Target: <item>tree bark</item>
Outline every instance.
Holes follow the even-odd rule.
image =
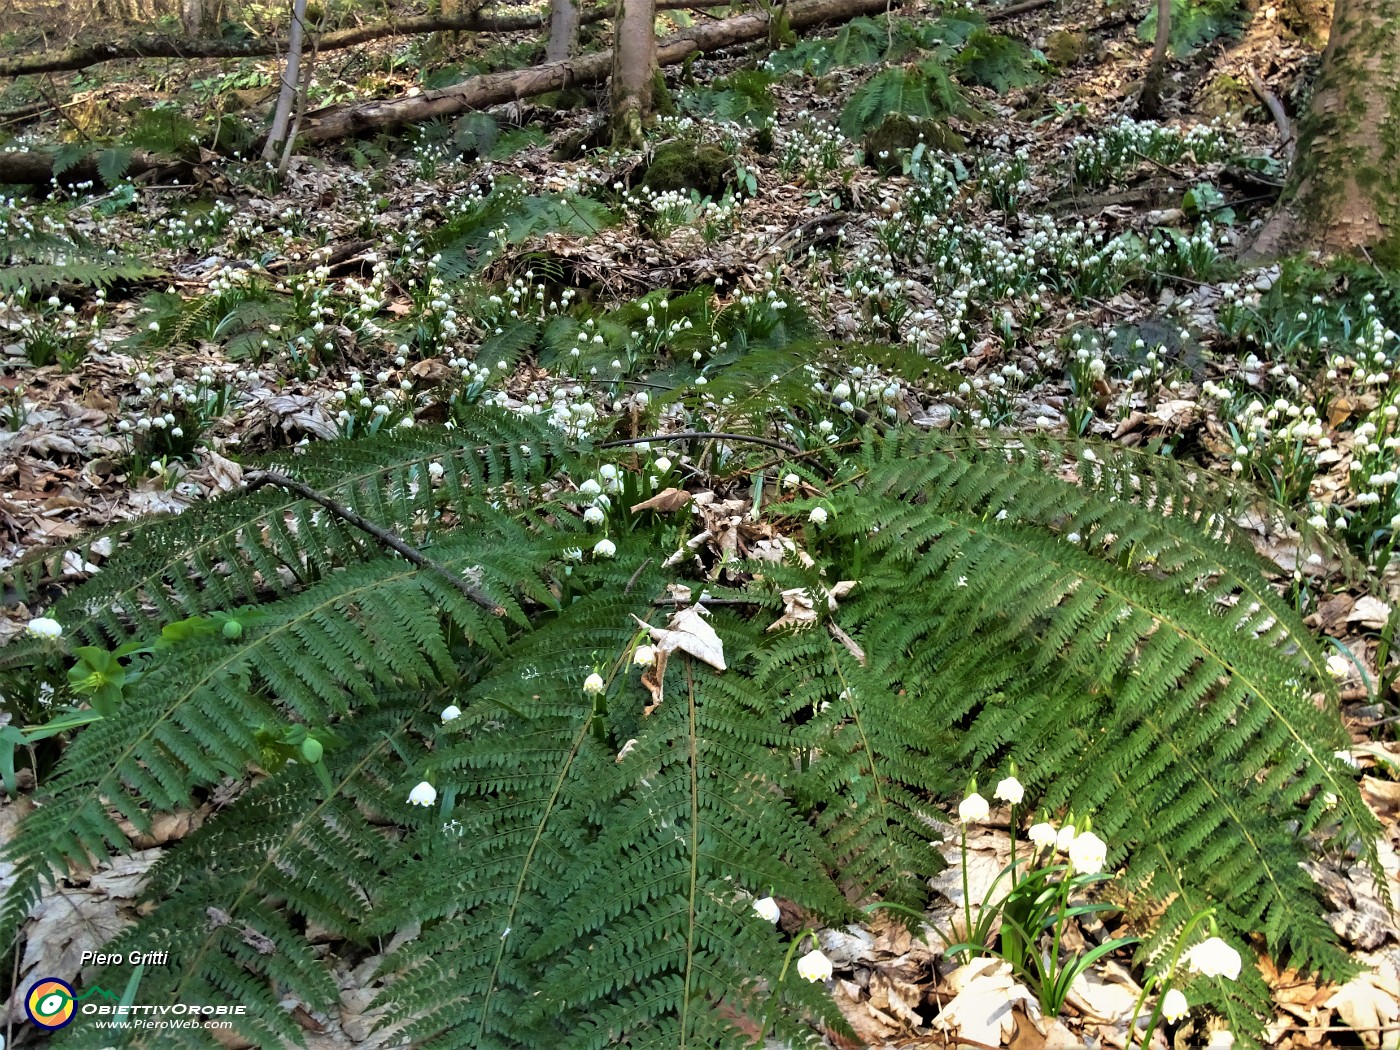
[[[617,12],[614,18],[614,44],[610,94],[612,147],[626,149],[640,147],[644,140],[644,127],[649,120],[658,67],[654,0],[617,0]]]
[[[1166,64],[1172,28],[1172,0],[1157,0],[1157,19],[1153,49],[1136,106],[1137,111],[1140,116],[1156,119],[1162,115],[1162,93],[1166,77]]]
[[[293,0],[292,15],[287,54],[279,95],[270,129],[262,149],[262,160],[270,162],[274,160],[285,142],[300,80],[300,64],[305,31],[305,17],[307,0]]]
[[[1331,31],[1312,99],[1301,121],[1296,162],[1279,205],[1258,233],[1248,254],[1254,257],[1271,257],[1303,249],[1332,253],[1368,251],[1392,266],[1400,264],[1400,0],[1336,0]]]
[[[198,39],[208,34],[214,29],[218,19],[218,0],[181,0],[180,9],[182,27],[190,39]]]
[[[331,141],[366,131],[373,131],[511,102],[573,85],[596,84],[606,80],[613,67],[612,53],[606,50],[563,63],[550,63],[526,69],[477,76],[455,85],[409,97],[329,107],[307,114],[300,137],[307,143]],[[657,42],[656,59],[658,66],[679,63],[694,52],[708,52],[767,38],[769,18],[762,10],[723,20],[698,24]],[[796,31],[829,22],[841,22],[899,6],[899,0],[803,0],[788,9],[789,24]]]
[[[125,42],[108,42],[0,61],[0,78],[77,70],[112,61],[143,58],[208,59],[258,57],[280,54],[285,44],[279,40],[250,40],[244,41],[194,40],[143,34]],[[383,38],[452,31],[511,32],[543,28],[548,22],[543,14],[499,15],[478,12],[483,0],[462,0],[457,17],[421,16],[323,33],[317,49],[322,52],[343,49]],[[580,24],[591,24],[611,18],[614,9],[611,3],[580,11]],[[699,0],[656,0],[657,10],[702,9],[711,5]],[[1047,3],[1051,0],[1033,0],[1037,3]]]
[[[545,54],[546,62],[556,62],[565,61],[573,57],[577,50],[580,24],[580,12],[576,0],[551,0],[550,31]]]

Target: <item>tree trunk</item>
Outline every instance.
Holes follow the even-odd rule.
[[[656,73],[658,69],[654,0],[617,0],[617,13],[614,19],[614,44],[611,83],[611,113],[612,143],[614,148],[638,148],[644,142],[644,127],[650,116]]]
[[[357,134],[498,105],[560,89],[569,85],[599,84],[607,78],[614,65],[610,51],[585,55],[566,63],[546,64],[526,69],[476,76],[462,83],[408,97],[349,105],[332,106],[307,114],[300,137],[307,143],[330,141]],[[697,24],[659,41],[655,57],[659,67],[682,62],[693,53],[714,51],[767,38],[769,17],[764,11],[756,11],[732,18]],[[793,4],[788,11],[789,25],[796,31],[829,22],[843,22],[899,6],[897,0],[805,0]],[[0,164],[6,155],[0,152]]]
[[[287,53],[278,100],[269,132],[262,151],[262,159],[269,162],[274,161],[287,136],[293,107],[298,91],[300,63],[305,31],[304,26],[307,0],[293,0],[292,19]]]
[[[1141,91],[1135,108],[1140,116],[1154,119],[1162,116],[1162,93],[1166,78],[1166,63],[1172,28],[1172,0],[1157,0],[1157,19],[1153,50],[1151,55]]]
[[[547,62],[563,62],[574,56],[577,50],[580,24],[580,11],[576,0],[551,0],[550,29],[545,58]]]
[[[305,114],[299,136],[303,143],[329,142],[358,134],[516,101],[573,85],[598,84],[606,80],[613,65],[611,51],[585,55],[571,61],[479,76],[450,87],[394,99],[328,107]],[[710,52],[767,38],[769,22],[768,14],[758,11],[719,21],[698,24],[659,41],[656,55],[659,66],[680,63],[695,52]],[[795,31],[887,11],[891,0],[799,0],[788,9],[789,24]],[[54,152],[0,152],[0,184],[43,185],[53,177]],[[168,160],[138,151],[128,169],[128,176],[153,170],[178,172],[181,179],[189,178],[189,162],[171,164]],[[97,178],[95,155],[79,162],[59,177],[66,183]],[[1047,0],[1028,0],[1039,5]]]
[[[1400,0],[1336,0],[1331,31],[1312,99],[1301,121],[1297,159],[1278,208],[1264,224],[1249,251],[1253,257],[1269,257],[1307,248],[1327,253],[1368,251],[1391,267],[1400,263],[1400,103]]]
[[[182,27],[190,39],[199,39],[211,33],[215,27],[218,19],[218,3],[214,0],[180,0],[180,10]]]
[[[143,34],[127,40],[98,43],[0,61],[0,77],[78,70],[106,62],[137,58],[197,59],[258,57],[283,53],[284,41],[259,39],[237,41],[184,39],[160,35]],[[319,50],[323,52],[347,48],[387,37],[451,31],[510,32],[537,29],[548,24],[548,19],[536,13],[496,15],[476,12],[483,0],[460,0],[458,17],[450,18],[434,15],[413,17],[328,32],[320,37]],[[611,18],[615,8],[611,3],[581,11],[580,24],[591,24]],[[657,0],[657,10],[704,9],[704,0]],[[1044,6],[1053,0],[1029,0],[1035,6]]]
[[[50,152],[0,152],[0,185],[48,185],[53,179],[54,154]],[[168,174],[188,180],[193,165],[187,161],[177,161],[138,149],[130,156],[125,173],[126,178],[133,179],[152,171],[160,175]],[[56,180],[68,185],[87,182],[97,185],[102,182],[98,167],[98,155],[96,151],[63,170]]]

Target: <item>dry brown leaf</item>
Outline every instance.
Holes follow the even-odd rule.
[[[1384,981],[1375,973],[1362,973],[1336,991],[1328,1000],[1326,1006],[1336,1010],[1344,1023],[1350,1027],[1370,1050],[1396,1050],[1400,1045],[1400,1031],[1380,1031],[1393,1025],[1400,1015],[1400,1007],[1393,981]]]
[[[893,1018],[872,1007],[864,998],[860,986],[852,981],[838,979],[833,989],[833,998],[844,1017],[861,1042],[855,1044],[845,1041],[844,1046],[880,1046],[890,1038],[901,1033],[903,1027]]]
[[[1391,606],[1372,596],[1366,595],[1357,599],[1351,611],[1347,616],[1347,623],[1359,623],[1364,627],[1379,629],[1384,627],[1391,611]]]
[[[841,643],[862,666],[867,666],[867,656],[862,647],[837,624],[833,621],[827,621],[827,629],[837,641]]]
[[[663,490],[649,499],[636,504],[629,509],[634,513],[646,510],[651,510],[661,513],[671,513],[685,506],[691,499],[691,494],[683,489],[672,487]]]
[[[645,706],[643,712],[644,716],[649,716],[661,705],[664,699],[664,680],[669,651],[658,648],[652,663],[644,672],[641,678],[641,683],[648,691],[652,698],[652,703]]]
[[[817,621],[816,602],[808,588],[791,588],[780,592],[785,606],[783,615],[765,630],[771,632],[790,627],[800,630],[812,625]],[[856,585],[857,581],[844,580],[829,588],[822,588],[829,613],[838,610],[837,599],[845,597]],[[855,643],[843,640],[849,649]],[[864,661],[863,654],[857,657]]]
[[[718,670],[726,670],[722,641],[704,618],[709,613],[699,605],[676,610],[665,628],[657,628],[634,616],[639,624],[647,628],[660,653],[668,653],[679,649]]]

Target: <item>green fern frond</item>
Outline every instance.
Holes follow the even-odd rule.
[[[915,65],[890,68],[876,74],[859,87],[851,96],[841,114],[840,128],[848,138],[858,139],[866,132],[877,126],[890,114],[902,114],[909,117],[939,119],[962,114],[968,110],[968,105],[942,65],[936,61],[930,60]]]
[[[43,293],[67,284],[106,288],[119,282],[139,280],[152,276],[159,271],[143,261],[119,258],[105,259],[76,259],[69,262],[53,262],[10,265],[0,271],[0,295],[14,294],[27,289],[31,295]]]
[[[594,556],[575,503],[546,484],[595,457],[536,421],[467,409],[458,431],[415,430],[281,456],[275,466],[419,548],[504,607],[493,617],[446,580],[382,549],[313,502],[267,489],[134,527],[109,566],[58,604],[64,642],[141,643],[119,710],[76,733],[5,854],[17,879],[0,912],[0,931],[13,935],[46,879],[128,846],[121,819],[138,828],[223,783],[236,799],[159,863],[123,948],[167,947],[180,965],[150,979],[161,996],[240,995],[251,1007],[239,1030],[258,1046],[299,1040],[281,997],[333,1009],[336,985],[305,934],[311,924],[354,946],[399,934],[379,973],[388,1022],[425,1048],[749,1047],[756,1028],[794,1045],[817,1045],[812,1021],[843,1028],[830,997],[791,972],[792,939],[751,911],[762,895],[795,901],[813,927],[853,922],[863,904],[924,905],[944,808],[971,778],[1016,763],[1031,806],[1091,818],[1121,875],[1109,891],[1133,916],[1161,915],[1141,949],[1148,962],[1206,905],[1236,942],[1258,933],[1272,957],[1334,978],[1350,971],[1302,864],[1317,847],[1355,846],[1376,869],[1375,820],[1335,751],[1348,744],[1321,652],[1236,523],[1245,490],[1144,451],[1026,436],[861,434],[841,455],[817,449],[801,465],[828,516],[819,528],[807,498],[765,489],[763,522],[810,556],[748,573],[738,561],[714,567],[715,579],[663,562],[687,532],[658,514],[629,512],[625,485],[604,518],[616,557]],[[733,419],[756,429],[809,410],[819,353],[767,312],[710,316],[738,347],[732,360],[706,363],[713,394],[767,384]],[[675,582],[709,590],[725,671],[677,650],[644,681],[632,668],[635,647],[677,611],[665,588]],[[1267,991],[1249,968],[1239,984],[1190,991],[1225,1013],[1240,1036],[1259,1031]],[[813,598],[811,627],[771,629],[796,587]],[[288,761],[277,740],[325,737],[323,759]],[[405,802],[420,779],[436,788],[430,810]],[[33,667],[63,652],[18,647]],[[231,616],[242,624],[231,636],[210,628]],[[852,580],[830,604],[822,589]]]
[[[1039,82],[1044,78],[1046,63],[1042,60],[1037,62],[1035,55],[1027,45],[1010,36],[979,29],[970,35],[955,59],[958,73],[969,82],[991,88],[1001,95],[1014,88],[1030,86]]]

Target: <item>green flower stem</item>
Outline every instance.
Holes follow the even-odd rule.
[[[1052,988],[1057,983],[1054,977],[1059,959],[1063,933],[1067,916],[1069,896],[1072,885],[1072,871],[1067,866],[1060,883],[1060,900],[1051,953],[1048,965],[1050,981],[1044,983]],[[1034,951],[1033,944],[1029,946]],[[1046,1008],[1043,1001],[1042,1008]],[[1058,1006],[1054,1012],[1058,1013]]]
[[[1173,986],[1173,980],[1180,957],[1192,931],[1199,923],[1212,916],[1213,908],[1208,907],[1196,913],[1183,929],[1175,944],[1164,978],[1157,974],[1150,975],[1136,1003],[1128,1028],[1128,1035],[1124,1050],[1133,1050],[1133,1030],[1143,1004],[1155,985],[1161,985],[1161,992],[1150,1016],[1138,1050],[1144,1050],[1161,1017],[1161,1012],[1165,995]]]
[[[960,827],[961,848],[962,886],[964,898],[965,928],[965,937],[970,940],[973,935],[973,929],[967,861],[967,837],[966,824],[962,823]]]
[[[796,952],[809,937],[816,948],[820,948],[820,943],[814,931],[806,930],[794,940],[788,950],[776,984],[772,990],[767,1011],[754,1043],[755,1046],[761,1046],[768,1030],[773,1023],[779,1000],[779,993]]]
[[[1010,876],[1012,889],[1014,890],[1017,882],[1016,871],[1017,865],[1016,840],[1018,824],[1016,818],[1016,803],[1010,803],[1010,845],[1011,853],[1010,860],[1011,872]]]

